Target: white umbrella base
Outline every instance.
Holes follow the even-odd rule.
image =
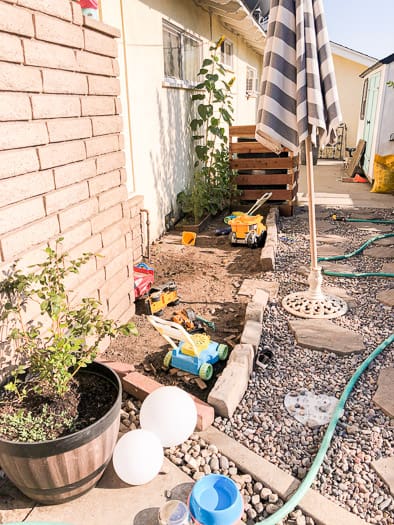
[[[321,318],[330,319],[342,316],[346,313],[348,308],[346,302],[338,297],[323,294],[319,294],[319,297],[311,297],[311,291],[307,290],[303,292],[296,292],[288,295],[283,299],[282,304],[285,310],[294,315],[302,318],[317,319]]]

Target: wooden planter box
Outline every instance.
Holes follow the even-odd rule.
[[[199,223],[192,223],[188,222],[187,218],[184,218],[179,221],[175,224],[175,230],[180,231],[189,231],[199,233],[206,229],[211,219],[212,218],[210,214],[207,214],[206,216],[201,219]]]
[[[242,191],[241,201],[254,202],[266,192],[272,192],[271,202],[279,205],[280,214],[288,216],[292,215],[298,188],[299,158],[286,148],[278,155],[269,150],[255,140],[255,125],[248,125],[244,126],[230,126],[230,167],[238,172],[236,180],[238,189]]]

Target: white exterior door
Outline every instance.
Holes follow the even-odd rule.
[[[371,154],[374,136],[375,124],[377,107],[378,103],[381,72],[379,71],[369,78],[365,112],[363,138],[366,142],[366,147],[365,151],[363,168],[365,173],[368,175],[371,158]]]

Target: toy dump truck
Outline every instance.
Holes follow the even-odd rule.
[[[163,364],[166,369],[172,366],[198,376],[204,380],[210,380],[213,374],[213,365],[220,360],[225,360],[228,355],[228,346],[212,341],[207,334],[200,333],[190,334],[180,325],[174,322],[161,319],[151,315],[147,317],[149,321],[158,331],[171,346],[173,350],[169,351],[164,358]],[[175,344],[174,339],[180,342]]]
[[[174,281],[170,281],[160,287],[153,287],[149,290],[148,295],[146,299],[146,309],[148,314],[155,315],[162,315],[164,308],[168,305],[172,306],[178,304],[179,302],[176,283]]]
[[[228,224],[231,226],[230,241],[232,245],[239,244],[244,244],[252,248],[264,245],[265,239],[267,234],[266,227],[263,223],[263,217],[259,215],[250,216],[245,214],[245,215],[238,216],[230,220]]]
[[[230,241],[232,245],[241,244],[247,245],[249,247],[254,248],[259,246],[263,246],[267,235],[266,227],[263,222],[263,215],[253,215],[272,195],[272,193],[265,193],[262,197],[258,199],[250,209],[245,213],[238,213],[235,215],[229,217],[228,224],[231,228]]]

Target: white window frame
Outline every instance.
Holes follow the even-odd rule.
[[[234,60],[233,62],[234,52],[234,46],[233,44],[230,40],[226,39],[222,42],[220,49],[220,62],[221,64],[224,68],[232,71],[234,66]],[[228,49],[230,49],[232,53],[228,53]]]
[[[200,68],[202,60],[202,40],[196,36],[173,24],[167,20],[163,19],[162,24],[163,33],[166,30],[176,35],[180,38],[180,50],[181,54],[180,61],[180,78],[173,76],[167,76],[165,73],[165,64],[164,49],[163,52],[163,59],[164,77],[163,86],[168,87],[175,87],[192,88],[196,86],[199,82],[197,78],[195,80],[185,78],[185,38],[192,40],[198,44],[199,53],[198,66],[196,73],[196,77],[197,77],[197,73]]]
[[[246,95],[248,98],[251,97],[257,97],[258,93],[258,81],[257,70],[254,66],[247,65],[246,68]]]

